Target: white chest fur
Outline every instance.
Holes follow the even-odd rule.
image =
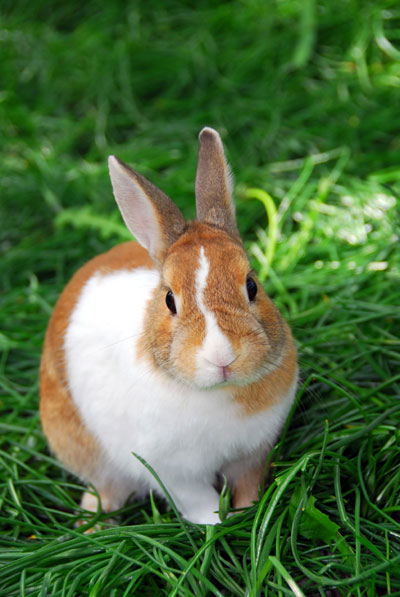
[[[290,407],[292,395],[270,410],[246,417],[225,389],[197,390],[184,386],[154,369],[148,360],[138,358],[135,346],[143,331],[143,315],[148,301],[159,280],[159,275],[155,270],[139,269],[132,271],[120,271],[104,275],[95,274],[83,288],[65,337],[66,366],[71,394],[84,422],[103,447],[109,464],[123,476],[157,489],[157,485],[143,465],[132,456],[132,451],[140,454],[157,472],[167,486],[174,485],[179,478],[195,481],[199,479],[209,480],[223,465],[255,450],[263,443],[273,444]]]

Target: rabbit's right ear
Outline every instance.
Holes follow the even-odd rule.
[[[236,224],[235,207],[232,196],[232,176],[224,154],[223,144],[217,131],[209,127],[204,127],[199,134],[199,148],[195,187],[196,197],[197,216],[198,220],[214,225],[224,230],[233,237],[240,239],[240,235]]]
[[[108,160],[109,169],[114,195],[126,225],[138,241],[149,253],[155,262],[159,264],[163,261],[166,252],[170,245],[178,239],[185,229],[186,223],[182,214],[178,208],[168,196],[145,178],[140,175],[114,156],[110,156]]]

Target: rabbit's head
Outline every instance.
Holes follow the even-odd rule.
[[[232,195],[231,177],[220,137],[214,129],[206,128],[201,131],[196,183],[197,220],[186,223],[179,209],[163,192],[114,157],[109,158],[110,173],[115,197],[128,227],[142,246],[147,249],[160,272],[160,281],[147,308],[141,347],[152,360],[154,365],[175,379],[201,389],[216,387],[247,386],[263,378],[280,367],[292,345],[290,333],[276,308],[264,291],[251,268],[238,232]]]

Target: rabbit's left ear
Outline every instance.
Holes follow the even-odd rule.
[[[225,156],[222,142],[218,132],[211,128],[205,126],[199,134],[199,149],[195,188],[196,196],[197,219],[204,222],[221,228],[235,238],[240,238],[236,222],[235,207],[232,197],[232,177]]]

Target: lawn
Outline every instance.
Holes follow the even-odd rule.
[[[396,0],[283,0],[187,1],[169,0],[68,3],[3,1],[0,31],[0,247],[1,251],[0,356],[0,595],[42,596],[267,595],[400,595],[400,263],[398,205],[400,192],[400,9]],[[156,498],[128,505],[116,516],[118,523],[94,533],[83,532],[103,520],[78,511],[82,486],[49,454],[38,417],[38,368],[45,327],[57,297],[72,273],[89,258],[130,237],[113,200],[106,164],[108,154],[116,154],[168,193],[188,218],[194,217],[193,190],[199,130],[206,125],[219,129],[235,176],[238,222],[255,270],[291,326],[298,345],[301,379],[296,403],[273,454],[269,487],[259,503],[215,527],[195,526],[180,519],[173,507]],[[77,517],[86,519],[86,527],[75,528]]]

